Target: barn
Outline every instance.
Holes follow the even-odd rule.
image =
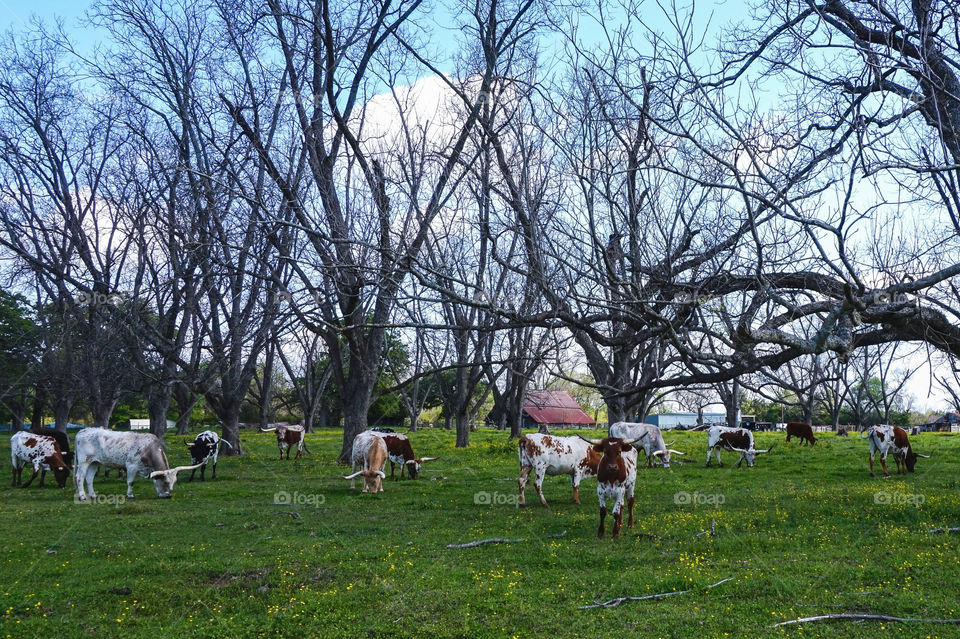
[[[582,408],[569,392],[565,391],[534,390],[528,392],[524,403],[522,419],[522,428],[526,430],[535,429],[540,430],[552,428],[571,428],[594,427],[596,423]]]

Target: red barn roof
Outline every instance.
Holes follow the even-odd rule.
[[[592,424],[596,422],[586,414],[574,398],[566,391],[533,390],[527,393],[524,406],[524,410],[534,422],[541,424]]]

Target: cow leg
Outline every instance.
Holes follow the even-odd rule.
[[[126,470],[127,484],[127,488],[126,497],[133,500],[134,496],[132,489],[132,485],[136,477],[136,470],[132,468],[128,467]]]
[[[722,462],[720,448],[718,447],[714,449],[714,453],[719,467],[723,467],[723,463]]]
[[[531,467],[527,466],[522,468],[518,480],[519,501],[518,506],[525,506],[525,489],[528,479]],[[393,462],[391,462],[391,471],[393,466]]]
[[[22,488],[26,488],[29,487],[32,482],[36,477],[39,473],[39,469],[35,466],[33,469],[33,472],[31,476],[27,481],[26,483],[22,485]]]
[[[200,467],[201,479],[202,482],[205,482],[205,470],[207,466],[207,462],[203,462],[205,463]]]
[[[601,503],[600,510],[600,521],[597,534],[597,538],[603,538],[605,530],[604,529],[604,524],[605,518],[607,513],[605,503]]]
[[[193,470],[192,468],[191,474],[188,480],[188,482],[192,482],[194,478],[196,470],[196,468],[194,468]]]
[[[871,453],[869,456],[869,463],[870,475],[871,477],[875,477],[874,466],[874,455],[871,451]]]
[[[406,463],[401,463],[403,464],[400,464],[401,471],[400,472],[400,478],[403,479],[404,477],[404,472],[406,467]]]
[[[16,465],[15,464],[12,468],[12,487],[14,487],[18,486],[18,480],[17,482],[18,476],[18,470]]]
[[[390,464],[391,472],[390,474],[391,480],[395,480],[395,462],[392,460],[390,460]]]
[[[627,527],[634,527],[634,495],[630,494],[628,498],[628,520]]]
[[[578,472],[575,472],[572,476],[573,493],[574,503],[580,505],[581,503],[579,497],[579,485],[582,479],[582,475]]]
[[[623,506],[622,497],[617,499],[612,512],[614,524],[612,538],[617,540],[620,536],[620,531],[622,524],[622,508]]]
[[[541,503],[544,507],[548,507],[547,501],[546,501],[542,491],[542,485],[546,470],[546,468],[535,468],[535,473],[534,486]]]
[[[786,436],[786,438],[785,442],[788,443],[789,443],[791,439],[791,435],[789,432]]]
[[[45,478],[46,470],[42,469],[40,473],[40,480],[39,487],[44,487],[45,483]]]
[[[711,463],[711,454],[713,453],[713,449],[709,448],[708,448],[707,452],[706,463],[706,467],[710,467]]]
[[[885,454],[880,456],[881,465],[883,469],[885,477],[889,477],[890,473],[886,465],[886,456]]]
[[[101,464],[94,462],[88,465],[83,479],[86,483],[87,488],[87,492],[90,498],[97,498],[93,487],[93,480]],[[82,495],[80,499],[83,499]]]
[[[217,458],[215,456],[212,463],[212,479],[215,479],[216,475]]]

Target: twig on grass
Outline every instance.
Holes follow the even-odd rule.
[[[548,537],[553,538],[560,538],[564,537],[567,533],[567,530],[563,530],[562,532],[555,534],[548,535]]]
[[[459,549],[476,547],[481,545],[493,543],[515,543],[527,541],[523,538],[517,539],[495,538],[491,538],[489,539],[477,540],[462,544],[449,544],[444,547],[448,549]]]
[[[671,596],[689,593],[692,590],[686,590],[640,596],[630,596],[620,597],[603,602],[589,605],[579,606],[578,609],[607,608],[615,607],[627,601],[636,601],[665,598]],[[712,588],[735,579],[731,577],[704,587],[704,590]]]
[[[695,535],[694,540],[699,538],[704,535],[716,536],[715,529],[715,519],[711,519],[711,525],[709,531],[703,531]]]
[[[648,538],[660,541],[663,539],[661,536],[655,534],[643,532],[644,533],[639,533],[634,536],[640,538]]]
[[[960,527],[953,527],[949,528],[940,528],[932,529],[928,531],[931,534],[956,533],[960,533]]]
[[[905,618],[886,615],[870,614],[838,613],[840,614],[819,615],[780,622],[770,627],[773,628],[795,624],[818,621],[839,620],[870,620],[903,623],[912,622],[950,624],[960,624],[960,619]]]

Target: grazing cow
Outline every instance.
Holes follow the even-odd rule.
[[[56,440],[59,447],[63,461],[67,464],[68,468],[72,470],[73,466],[73,453],[71,452],[69,439],[66,433],[52,428],[40,428],[29,432],[41,435],[52,437]],[[45,481],[45,475],[47,471],[44,468],[41,472],[40,486],[43,486]]]
[[[405,435],[381,428],[376,428],[365,431],[383,439],[387,447],[391,470],[391,478],[394,478],[394,465],[399,463],[401,470],[400,475],[402,479],[405,467],[409,469],[410,479],[417,479],[423,463],[438,459],[434,457],[416,458],[409,440]]]
[[[353,443],[351,460],[353,473],[343,478],[351,480],[351,489],[355,488],[355,479],[358,475],[362,475],[364,479],[364,487],[361,492],[368,493],[383,492],[382,481],[386,475],[382,470],[388,457],[387,446],[383,439],[370,431],[366,431],[357,435]],[[355,471],[358,465],[362,467],[360,471]]]
[[[585,477],[596,476],[600,455],[593,447],[579,437],[565,437],[538,433],[522,436],[518,442],[518,451],[521,471],[518,479],[520,506],[525,506],[525,488],[531,468],[534,472],[534,485],[542,506],[548,506],[542,491],[543,479],[545,475],[570,475],[572,480],[574,503],[580,504],[578,491],[581,480]]]
[[[305,433],[303,425],[277,425],[279,426],[268,428],[259,428],[260,432],[265,432],[276,431],[277,441],[281,460],[284,456],[284,451],[286,451],[286,458],[289,460],[290,449],[295,446],[297,451],[294,459],[300,458],[305,447],[304,435]],[[309,448],[306,452],[310,453]]]
[[[610,426],[608,433],[609,437],[635,440],[634,446],[639,450],[644,450],[649,469],[652,465],[653,459],[658,457],[664,468],[670,468],[670,454],[685,455],[685,453],[669,448],[665,443],[660,428],[655,425],[643,423],[617,422]]]
[[[893,452],[895,461],[897,465],[898,474],[909,472],[913,472],[917,458],[929,458],[931,455],[922,455],[915,453],[912,449],[906,432],[900,427],[889,425],[876,425],[869,428],[861,437],[869,438],[870,450],[869,459],[870,475],[875,476],[873,468],[875,454],[879,451],[881,455],[880,460],[885,476],[890,477],[885,461],[888,453]]]
[[[93,480],[99,467],[125,469],[127,481],[127,498],[133,498],[132,485],[137,475],[153,480],[159,498],[170,498],[179,471],[196,469],[201,464],[170,468],[160,439],[153,434],[133,431],[115,431],[92,427],[81,430],[75,437],[75,450],[77,465],[74,478],[79,501],[86,501],[85,485],[91,497],[96,497],[93,487]]]
[[[748,467],[752,467],[756,456],[773,450],[773,446],[765,450],[755,450],[753,433],[745,428],[732,428],[727,426],[713,425],[707,430],[708,440],[708,447],[706,461],[707,468],[711,465],[711,453],[714,453],[719,466],[723,466],[720,455],[720,447],[741,453],[740,459],[737,465],[739,468],[745,459]]]
[[[200,464],[201,476],[201,481],[205,481],[205,469],[208,461],[212,461],[212,478],[215,478],[217,462],[221,443],[225,444],[232,448],[232,445],[227,441],[220,438],[217,433],[211,430],[207,430],[198,434],[193,442],[185,442],[185,444],[190,450],[192,461],[196,464]],[[189,481],[193,480],[196,469],[195,467],[191,472]]]
[[[625,500],[627,501],[628,515],[628,528],[634,525],[633,511],[637,464],[637,452],[633,445],[633,440],[607,437],[599,440],[582,439],[592,446],[594,451],[601,454],[597,472],[598,482],[597,494],[600,506],[600,521],[597,534],[598,538],[603,538],[605,530],[604,526],[608,500],[613,502],[612,515],[614,520],[613,539],[619,538],[622,521],[622,512]]]
[[[802,443],[808,443],[812,446],[817,440],[813,433],[811,424],[803,422],[788,422],[786,425],[786,442],[790,442],[791,437],[796,437],[800,439]]]
[[[53,471],[57,483],[60,488],[65,487],[70,468],[68,463],[64,460],[58,443],[55,438],[26,431],[19,431],[13,435],[10,441],[11,447],[11,458],[13,477],[13,486],[28,487],[40,472],[49,469]],[[22,471],[24,466],[30,464],[33,469],[33,474],[25,484],[22,483]],[[41,476],[40,486],[44,486],[44,477]]]

